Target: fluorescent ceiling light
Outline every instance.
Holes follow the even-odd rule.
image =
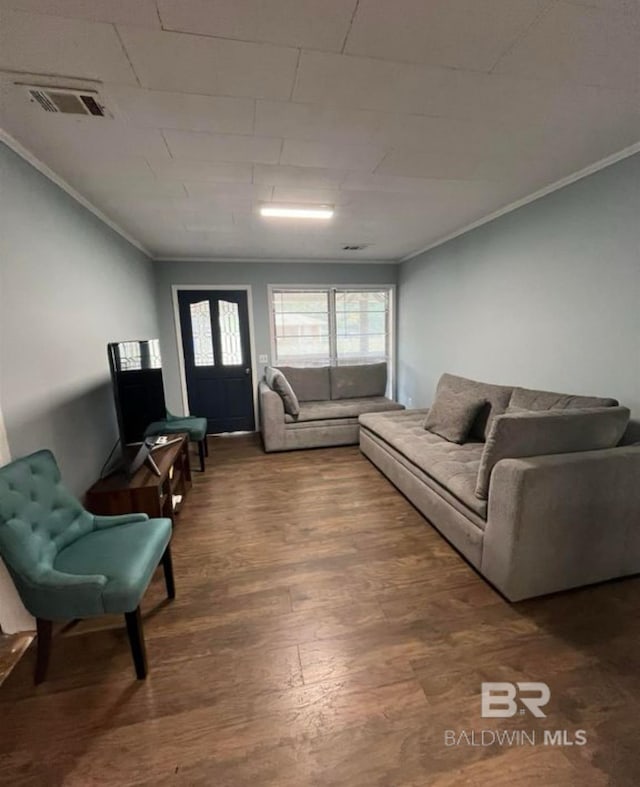
[[[333,217],[335,208],[331,205],[293,205],[273,203],[265,203],[260,206],[260,214],[265,217],[292,218],[329,219]]]

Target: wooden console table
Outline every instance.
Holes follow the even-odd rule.
[[[121,472],[113,473],[97,481],[86,493],[86,508],[93,513],[101,515],[115,515],[129,513],[146,513],[151,517],[168,517],[172,519],[177,515],[192,485],[189,451],[188,434],[173,434],[168,439],[183,438],[179,441],[154,450],[152,456],[160,471],[159,477],[145,463],[130,480]],[[180,502],[174,502],[177,495],[181,497]]]

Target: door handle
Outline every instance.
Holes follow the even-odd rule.
[[[246,375],[250,375],[251,371],[250,368],[245,368],[245,373]]]

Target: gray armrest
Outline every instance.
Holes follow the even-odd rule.
[[[481,568],[483,574],[512,601],[588,584],[619,576],[640,572],[640,445],[602,450],[526,458],[500,460],[493,469],[489,493],[488,518],[484,538]]]
[[[285,413],[282,398],[263,381],[260,381],[258,391],[258,395],[260,411],[260,424],[265,450],[270,451],[283,450],[285,443]]]

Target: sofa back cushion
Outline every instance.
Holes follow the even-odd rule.
[[[293,389],[299,402],[314,401],[325,401],[331,399],[330,387],[329,370],[329,366],[317,367],[292,367],[280,366],[279,369],[284,375]]]
[[[618,444],[628,424],[630,412],[626,407],[607,407],[605,408],[536,411],[515,411],[496,417],[493,421],[491,431],[484,447],[479,468],[475,493],[478,498],[485,500],[488,496],[490,476],[493,468],[501,459],[568,453],[611,448]]]
[[[271,389],[280,395],[286,413],[295,417],[299,415],[300,410],[299,401],[291,385],[280,369],[266,366],[265,371],[265,380]]]
[[[612,398],[594,397],[566,394],[515,387],[509,403],[510,407],[535,411],[548,410],[560,410],[582,408],[614,407],[618,405],[618,401]]]
[[[480,410],[473,423],[469,432],[468,438],[485,441],[488,435],[493,418],[505,412],[512,394],[513,388],[509,386],[496,385],[477,381],[447,373],[441,376],[437,386],[436,395],[436,400],[442,389],[448,389],[457,394],[464,392],[474,399],[482,400],[486,403]]]
[[[331,367],[330,372],[331,399],[346,399],[385,395],[387,384],[387,365],[385,361],[380,363]]]

